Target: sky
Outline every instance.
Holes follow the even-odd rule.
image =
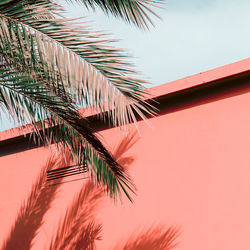
[[[120,39],[115,45],[120,48],[126,48],[129,53],[133,57],[131,60],[146,79],[152,83],[149,87],[162,84],[191,75],[241,60],[250,57],[250,0],[245,0],[165,0],[164,9],[156,9],[155,11],[161,16],[161,20],[155,19],[156,28],[152,27],[149,31],[142,31],[134,27],[112,17],[108,17],[100,11],[93,12],[89,11],[77,4],[71,5],[64,5],[68,12],[68,16],[74,17],[81,16],[86,16],[94,30],[103,30],[112,34],[111,38]],[[5,116],[1,114],[0,121],[0,132],[15,126],[15,123],[9,121]],[[61,3],[65,1],[58,0]]]

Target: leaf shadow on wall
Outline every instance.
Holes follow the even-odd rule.
[[[101,236],[102,224],[96,220],[95,216],[99,210],[100,206],[105,200],[105,193],[102,188],[94,185],[91,181],[87,181],[82,188],[75,198],[71,206],[67,210],[64,217],[61,221],[57,230],[56,235],[51,241],[49,248],[51,250],[57,250],[61,249],[70,250],[80,250],[84,249],[91,250],[96,249],[95,242],[97,240],[101,240]],[[129,135],[123,138],[119,144],[116,147],[113,153],[114,158],[127,170],[131,164],[134,160],[134,157],[125,155],[127,152],[139,139],[137,132],[134,132]]]
[[[50,187],[44,185],[46,182],[46,171],[51,169],[63,167],[68,164],[70,157],[69,153],[67,151],[65,157],[61,155],[51,155],[49,159],[45,165],[42,169],[36,181],[33,185],[30,193],[27,199],[20,208],[14,224],[8,236],[3,245],[2,250],[16,250],[31,249],[33,244],[33,240],[37,234],[39,229],[43,223],[43,218],[45,214],[49,209],[53,200],[55,199],[58,190],[61,184],[62,179],[57,184]]]
[[[139,234],[135,233],[130,236],[124,245],[119,243],[112,249],[116,250],[170,250],[175,248],[178,244],[177,239],[181,233],[179,228],[172,226],[168,228],[162,225],[158,225],[154,226],[149,226],[151,227],[146,226]],[[123,154],[126,152],[140,139],[136,131],[128,136],[129,137],[124,138],[116,149],[114,153],[115,158],[117,159],[119,163],[127,169],[131,166],[135,159],[131,156],[127,157]]]
[[[61,249],[70,250],[92,250],[96,249],[96,240],[101,240],[102,224],[96,220],[95,216],[100,208],[105,199],[105,194],[101,188],[94,186],[92,182],[88,181],[83,187],[83,188],[76,197],[70,208],[67,211],[62,221],[59,226],[56,236],[52,241],[49,250],[57,250]],[[178,244],[176,241],[180,234],[180,230],[176,227],[167,227],[159,225],[160,226],[154,226],[146,227],[140,234],[133,234],[126,242],[124,246],[116,244],[115,250],[173,250]],[[113,155],[118,162],[127,170],[128,170],[135,159],[132,155],[127,155],[128,150],[132,148],[139,139],[138,133],[136,131],[123,138],[122,140],[113,151]]]
[[[60,221],[55,237],[52,237],[49,249],[53,250],[60,249],[70,250],[73,249],[94,249],[95,240],[100,240],[101,224],[96,222],[95,217],[97,211],[104,197],[104,193],[102,189],[95,186],[91,181],[87,181],[83,186],[79,193],[76,196],[71,205],[67,210],[62,220]]]
[[[126,155],[127,151],[133,147],[138,141],[140,138],[137,132],[138,131],[134,131],[132,132],[121,140],[121,141],[116,147],[113,153],[113,155],[117,162],[123,167],[127,170],[128,170],[132,163],[133,163],[135,159],[132,155],[128,156]]]
[[[170,250],[175,248],[178,244],[176,241],[180,234],[180,230],[176,227],[172,227],[167,228],[164,226],[157,225],[159,226],[152,226],[148,228],[150,229],[145,229],[141,232],[139,234],[137,233],[132,234],[130,237],[123,246],[118,246],[118,245],[113,249],[134,250]]]
[[[52,236],[47,249],[54,250],[64,249],[65,250],[92,250],[96,249],[95,242],[101,239],[102,224],[96,218],[96,214],[105,200],[106,196],[102,188],[93,184],[92,180],[86,180],[78,193],[60,221],[56,233]],[[58,156],[52,155],[43,169],[32,189],[26,202],[21,206],[15,222],[8,237],[3,246],[2,250],[16,250],[31,249],[34,239],[43,223],[44,214],[50,209],[52,202],[55,198],[63,179],[59,180],[56,185],[52,185],[46,186],[46,171],[65,166],[71,157],[68,154],[65,161],[62,155],[58,158]],[[176,244],[174,243],[179,231],[171,227],[167,229],[163,227],[158,226],[145,231],[135,237],[130,237],[125,245],[114,249],[134,250],[137,249],[164,250],[169,250],[174,248]],[[135,158],[126,154],[127,152],[139,139],[137,132],[134,132],[124,138],[117,146],[113,152],[115,158],[125,169],[129,169]]]
[[[70,154],[66,151],[66,158],[62,155],[51,155],[48,161],[41,171],[36,181],[32,186],[30,194],[19,210],[16,220],[9,234],[3,244],[2,250],[16,250],[31,249],[34,242],[33,241],[37,234],[39,229],[42,225],[44,216],[51,206],[51,204],[56,197],[57,192],[62,184],[63,179],[57,180],[56,185],[46,186],[46,171],[67,166],[70,161]],[[64,220],[67,222],[70,220],[75,222],[72,228],[64,225],[58,228],[57,234],[54,239],[54,243],[66,247],[67,245],[73,249],[86,249],[78,247],[85,245],[91,246],[93,250],[93,239],[100,239],[99,234],[101,230],[101,224],[94,221],[93,216],[93,212],[97,209],[97,205],[104,196],[103,190],[95,187],[89,180],[83,187],[71,207],[66,213]],[[124,154],[128,149],[132,147],[137,140],[134,133],[132,136],[125,137],[117,147],[115,151],[114,157],[118,160],[120,164],[129,165],[133,162],[133,157],[125,157]],[[51,242],[51,249],[60,249],[56,247],[52,248],[53,242]],[[75,234],[77,228],[81,234]],[[70,240],[74,238],[76,240]]]

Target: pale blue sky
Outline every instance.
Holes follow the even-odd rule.
[[[166,0],[165,9],[157,11],[162,18],[162,21],[156,19],[156,28],[153,28],[149,31],[143,32],[112,17],[107,17],[99,11],[92,13],[87,12],[84,8],[76,4],[72,7],[65,6],[69,11],[69,15],[74,16],[86,15],[95,29],[108,31],[114,34],[111,36],[121,40],[117,43],[117,47],[127,48],[130,54],[134,57],[133,61],[146,78],[152,82],[152,86],[161,84],[220,66],[238,61],[246,58],[250,56],[250,0],[192,0],[188,1],[184,0]],[[13,127],[13,123],[9,122],[5,116],[1,116],[0,125],[0,131]]]

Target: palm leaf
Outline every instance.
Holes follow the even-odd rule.
[[[6,108],[21,124],[32,123],[39,142],[44,139],[48,143],[61,142],[64,148],[69,147],[79,164],[86,163],[92,177],[96,183],[102,183],[111,196],[117,196],[121,188],[128,197],[127,188],[133,191],[133,186],[129,177],[122,167],[118,164],[89,127],[86,120],[81,117],[77,111],[79,104],[92,105],[100,114],[107,110],[108,116],[114,125],[124,125],[132,121],[136,121],[136,113],[145,120],[145,113],[152,114],[152,108],[145,100],[147,93],[142,85],[143,81],[137,79],[135,73],[130,64],[119,58],[127,58],[125,54],[118,50],[106,45],[106,41],[100,39],[100,34],[91,31],[85,26],[76,26],[75,21],[63,18],[61,7],[49,0],[7,0],[0,2],[0,59],[1,63],[0,72],[0,106]]]
[[[13,6],[9,4],[7,9],[5,4],[0,4],[0,18],[18,24],[19,28],[27,33],[32,34],[35,46],[42,55],[43,62],[47,68],[44,72],[48,74],[55,73],[60,78],[61,82],[65,89],[76,97],[79,103],[90,106],[94,106],[98,112],[108,111],[108,116],[114,125],[124,125],[132,121],[136,122],[135,112],[145,120],[145,113],[152,114],[154,109],[144,100],[148,97],[145,89],[142,85],[143,81],[138,79],[130,64],[119,58],[127,58],[126,54],[105,44],[111,40],[100,40],[100,34],[91,31],[85,26],[76,26],[72,20],[57,17],[60,13],[60,7],[50,1],[38,0],[39,1],[18,0]],[[2,29],[10,29],[15,25],[3,26]],[[22,11],[16,11],[17,7],[22,8]],[[7,40],[12,37],[6,36]],[[26,2],[30,3],[28,8]],[[42,19],[41,16],[47,17]]]
[[[95,10],[96,7],[100,7],[100,8],[104,13],[113,15],[121,18],[125,21],[129,23],[133,23],[140,28],[149,28],[149,24],[153,25],[153,22],[149,15],[149,13],[159,18],[159,16],[152,10],[152,6],[159,7],[162,2],[164,1],[160,0],[106,0],[74,0],[76,2],[84,4],[86,7],[91,8]],[[67,0],[70,2],[73,2],[73,0]]]
[[[22,123],[32,123],[36,133],[40,138],[40,140],[45,140],[49,143],[61,142],[64,148],[69,148],[76,159],[79,165],[86,163],[92,177],[96,183],[101,183],[111,196],[115,197],[120,193],[120,189],[124,190],[130,200],[130,198],[126,190],[128,188],[133,192],[133,186],[129,177],[122,167],[116,162],[112,156],[104,147],[100,141],[93,133],[86,120],[81,117],[77,111],[75,106],[67,102],[59,96],[53,94],[48,88],[44,87],[44,83],[30,78],[25,73],[19,70],[0,69],[0,95],[7,109]],[[38,119],[38,122],[34,121]]]

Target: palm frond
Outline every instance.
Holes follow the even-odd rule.
[[[8,109],[11,113],[21,124],[32,123],[36,134],[45,139],[47,143],[62,142],[63,147],[69,147],[71,151],[76,157],[79,164],[86,163],[92,177],[96,183],[102,183],[111,196],[117,196],[121,188],[129,198],[128,190],[133,191],[134,188],[128,175],[105,148],[90,128],[86,120],[81,117],[77,111],[79,103],[95,107],[101,115],[105,110],[113,124],[122,126],[132,121],[136,121],[136,113],[144,119],[146,113],[152,114],[152,107],[145,101],[147,94],[142,84],[144,82],[135,77],[135,73],[130,64],[119,58],[126,58],[125,54],[118,50],[106,45],[106,41],[100,40],[100,34],[92,32],[88,28],[78,26],[72,21],[62,17],[62,7],[49,0],[11,0],[0,2],[0,60],[1,64],[0,71],[0,106]]]
[[[106,149],[95,135],[85,119],[80,116],[74,105],[67,102],[59,96],[54,94],[49,89],[44,86],[44,83],[28,76],[20,70],[0,69],[0,94],[7,109],[22,123],[27,123],[27,121],[33,124],[36,134],[38,134],[41,140],[45,139],[47,143],[51,143],[60,142],[64,148],[69,148],[71,152],[76,158],[78,164],[81,165],[85,163],[95,182],[103,185],[106,190],[111,196],[116,197],[120,192],[121,188],[130,200],[130,197],[126,190],[127,188],[133,191],[133,186],[129,177],[122,167],[116,162],[112,156]]]
[[[98,6],[104,13],[113,15],[116,17],[120,17],[125,21],[133,24],[141,28],[149,28],[149,24],[153,25],[153,22],[149,15],[150,14],[159,18],[159,17],[152,9],[152,7],[160,7],[164,0],[115,0],[117,1],[111,0],[67,0],[72,3],[73,1],[84,4],[86,7],[94,9]]]
[[[13,32],[17,37],[22,33],[18,30],[14,32],[12,27],[18,26],[21,31],[32,35],[34,45],[38,50],[41,55],[42,63],[47,65],[42,74],[56,74],[60,79],[61,83],[67,91],[71,93],[77,99],[79,103],[95,107],[97,111],[101,113],[107,110],[109,118],[114,125],[122,126],[132,121],[136,122],[135,112],[145,120],[145,114],[153,114],[153,109],[145,100],[148,96],[146,91],[142,84],[146,83],[137,77],[131,65],[125,60],[120,60],[128,57],[118,49],[105,45],[112,40],[100,40],[100,34],[91,31],[86,26],[76,26],[72,20],[57,17],[61,14],[61,8],[50,1],[39,0],[32,4],[28,5],[26,3],[35,1],[19,0],[14,6],[10,5],[7,9],[5,4],[0,4],[0,18],[16,25],[1,25],[3,30],[11,29],[10,35]],[[18,3],[22,7],[22,11],[16,11]],[[11,36],[6,36],[11,45]],[[47,17],[42,19],[41,16]]]

